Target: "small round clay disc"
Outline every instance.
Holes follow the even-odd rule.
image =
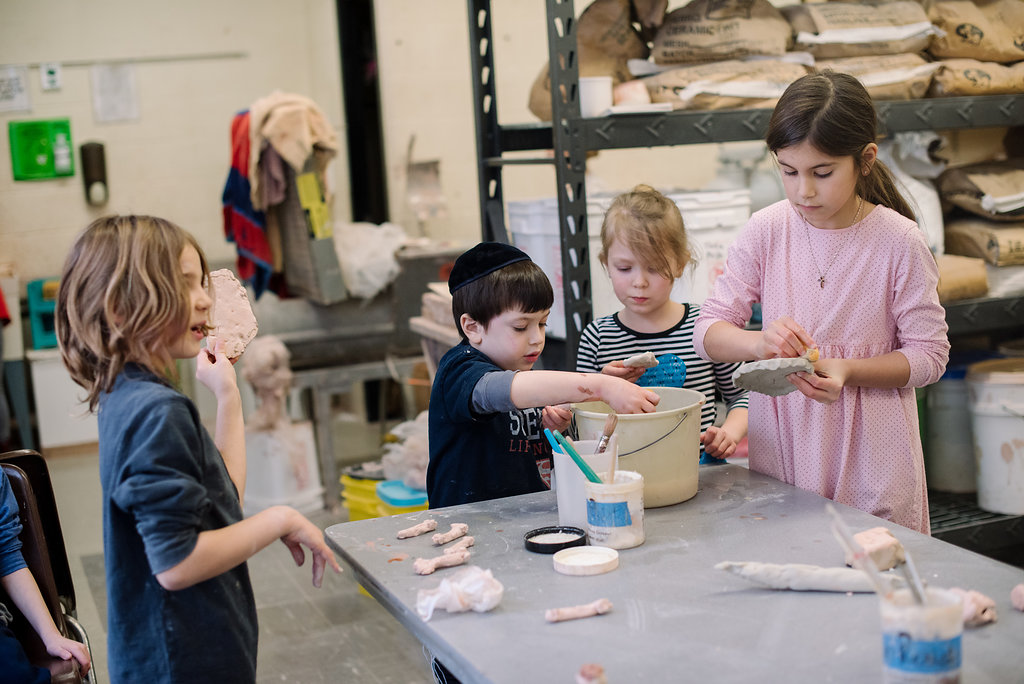
[[[578,546],[560,550],[552,556],[555,570],[565,575],[581,576],[602,574],[618,568],[619,556],[617,551],[608,547],[596,546]]]
[[[797,389],[787,380],[787,376],[795,372],[805,372],[812,373],[814,369],[810,361],[802,357],[793,358],[777,358],[755,361],[742,364],[733,374],[733,382],[737,387],[751,391],[771,396],[782,396]]]

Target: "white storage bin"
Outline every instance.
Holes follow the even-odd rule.
[[[246,430],[247,474],[243,510],[247,517],[275,505],[288,505],[303,513],[311,513],[323,509],[323,493],[312,423],[308,421],[302,421],[271,431]]]
[[[749,189],[735,189],[695,192],[676,191],[667,195],[679,207],[696,262],[689,266],[673,291],[673,295],[680,294],[679,301],[702,303],[710,294],[715,279],[724,271],[728,247],[732,244],[750,217],[751,198]]]
[[[42,449],[98,442],[98,423],[96,415],[88,412],[88,405],[84,402],[87,397],[87,391],[74,382],[63,363],[59,349],[25,350],[31,374],[40,445]]]
[[[679,301],[701,303],[709,295],[713,281],[723,270],[728,248],[750,216],[750,191],[743,189],[692,192],[674,191],[667,194],[679,207],[697,262],[689,266],[673,288],[673,298]],[[555,297],[548,323],[548,336],[565,339],[566,333],[563,296],[563,281],[557,201],[554,197],[534,200],[508,202],[509,232],[513,243],[528,254],[550,277]],[[615,194],[595,194],[587,197],[588,242],[591,271],[591,293],[595,318],[611,314],[622,308],[614,293],[608,276],[598,258],[601,248],[600,231],[606,211]]]

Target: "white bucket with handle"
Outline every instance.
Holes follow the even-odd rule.
[[[1024,358],[1007,358],[980,362],[969,366],[966,377],[969,395],[974,448],[974,455],[977,460],[978,507],[991,512],[1015,515],[1024,514]]]
[[[687,389],[667,387],[648,387],[661,397],[655,413],[619,414],[615,433],[618,437],[619,469],[639,472],[644,482],[643,500],[645,508],[673,505],[692,498],[697,492],[698,478],[701,408],[707,398],[703,393]],[[600,439],[608,414],[614,412],[606,403],[597,401],[573,404],[572,408],[578,436],[580,440]]]

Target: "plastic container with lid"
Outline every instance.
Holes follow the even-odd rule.
[[[428,508],[427,493],[422,490],[410,488],[402,482],[397,480],[388,480],[377,483],[376,488],[376,494],[379,499],[378,510],[380,516],[389,516],[425,510]]]
[[[977,460],[978,507],[992,512],[1015,515],[1024,514],[1024,357],[983,361],[969,366],[966,376],[975,456]]]

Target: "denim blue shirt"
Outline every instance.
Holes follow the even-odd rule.
[[[180,563],[192,552],[202,531],[220,529],[243,519],[237,491],[210,435],[202,425],[195,404],[158,377],[138,366],[128,365],[109,394],[102,394],[98,410],[100,471],[103,494],[104,542],[108,603],[108,661],[111,682],[255,682],[258,618],[246,563],[241,564],[220,575],[177,592],[162,589],[155,575]]]
[[[19,508],[9,481],[5,472],[0,468],[0,577],[4,577],[27,566],[21,552],[22,543],[19,538],[22,528],[19,515]]]

